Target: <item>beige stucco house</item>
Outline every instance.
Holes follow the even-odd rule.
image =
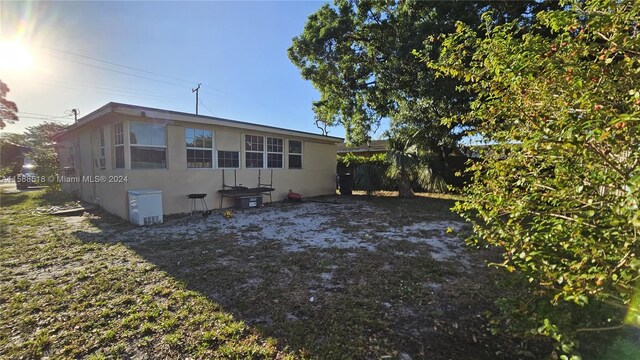
[[[221,199],[219,191],[223,189],[223,169],[227,185],[236,183],[250,188],[258,186],[258,172],[262,177],[262,182],[270,182],[273,170],[272,193],[273,202],[284,199],[290,189],[306,197],[335,193],[336,146],[343,139],[286,129],[224,119],[112,102],[83,117],[65,131],[56,136],[56,147],[59,157],[61,170],[59,179],[63,189],[124,218],[128,218],[128,191],[138,189],[154,189],[162,191],[163,214],[185,213],[191,210],[192,203],[185,195],[193,193],[207,193],[206,201],[210,208],[218,207]],[[223,207],[233,206],[233,198],[224,198]]]

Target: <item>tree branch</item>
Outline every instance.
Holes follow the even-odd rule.
[[[587,147],[591,149],[614,170],[621,175],[626,178],[628,174],[625,172],[620,168],[613,162],[598,148],[593,145],[591,141],[587,141],[586,143]]]
[[[594,328],[582,328],[576,329],[576,332],[596,332],[605,331],[616,330],[620,329],[624,327],[624,324],[620,324],[620,325],[608,327]]]

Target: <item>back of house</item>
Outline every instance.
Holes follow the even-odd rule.
[[[218,118],[117,103],[109,103],[83,118],[55,138],[60,164],[60,180],[62,189],[124,218],[129,218],[128,194],[130,190],[152,189],[161,191],[163,214],[185,213],[191,211],[193,202],[187,198],[187,194],[206,194],[206,200],[210,206],[222,204],[225,208],[233,205],[233,197],[222,199],[219,190],[232,189],[222,185],[255,188],[265,184],[274,189],[271,194],[274,201],[285,199],[290,189],[306,196],[333,194],[335,190],[336,146],[343,139],[298,131]]]

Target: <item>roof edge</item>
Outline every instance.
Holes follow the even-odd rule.
[[[136,110],[154,112],[168,115],[172,115],[196,119],[209,120],[222,123],[220,125],[240,128],[248,126],[261,128],[265,131],[274,130],[278,132],[286,132],[300,135],[301,136],[338,143],[344,141],[344,138],[323,135],[297,130],[290,129],[248,122],[216,117],[202,115],[176,111],[115,102],[110,102],[97,109],[78,120],[78,122],[72,125],[67,129],[55,135],[53,140],[57,140],[68,133],[85,125],[100,117],[112,112],[122,113],[126,114],[126,112],[121,110]],[[176,121],[189,121],[181,119]]]

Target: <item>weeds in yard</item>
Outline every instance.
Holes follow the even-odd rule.
[[[291,357],[277,348],[276,343],[265,338],[221,310],[219,306],[203,296],[190,290],[121,244],[83,242],[73,235],[74,228],[63,219],[35,213],[33,209],[39,206],[64,204],[71,199],[58,194],[45,194],[41,190],[17,194],[3,194],[0,222],[2,237],[0,252],[0,352],[4,358],[31,358],[50,357],[103,359],[116,357],[134,357],[143,353],[164,358],[193,357],[206,358],[227,356],[237,358],[251,357],[258,354],[271,358],[287,358]],[[212,342],[201,334],[216,333],[216,341]]]
[[[329,206],[310,208],[330,220],[316,231],[341,229],[337,233],[368,245],[359,247],[301,247],[294,252],[275,239],[255,239],[269,224],[236,225],[234,234],[224,230],[245,214],[240,211],[196,235],[189,227],[191,219],[173,219],[181,226],[179,233],[149,237],[145,232],[109,215],[99,213],[80,222],[33,213],[33,207],[61,204],[69,200],[57,195],[30,192],[3,196],[0,223],[3,232],[0,253],[0,353],[8,358],[33,357],[109,359],[151,356],[155,358],[293,358],[342,359],[427,357],[433,359],[464,358],[472,354],[477,359],[508,358],[509,349],[522,347],[520,340],[491,335],[481,314],[492,308],[494,272],[486,269],[481,262],[488,253],[480,251],[471,256],[475,267],[465,268],[455,258],[444,261],[434,258],[430,243],[407,239],[386,239],[385,232],[427,222],[446,223],[460,219],[448,211],[452,201],[440,199],[399,199],[372,197],[319,199]],[[445,230],[416,230],[410,233],[415,239],[442,236],[456,242],[455,234]],[[290,240],[304,243],[311,234],[289,233]],[[297,220],[290,216],[282,226],[289,226]],[[282,208],[284,212],[298,208],[305,204]],[[118,234],[120,242],[112,241],[109,234]],[[344,203],[357,211],[344,212]]]

